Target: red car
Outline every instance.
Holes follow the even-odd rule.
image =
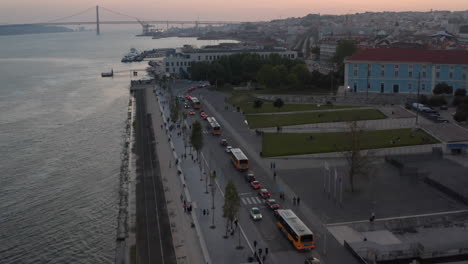
[[[190,100],[192,96],[191,96],[187,94],[186,96],[185,94],[185,98],[189,100]]]
[[[188,92],[193,92],[191,91],[198,89],[196,87],[192,87],[188,89]]]
[[[280,206],[276,201],[275,199],[267,199],[266,202],[265,202],[268,207],[273,210],[276,210],[280,208]]]
[[[255,189],[260,189],[261,188],[260,183],[259,181],[252,181],[251,184],[252,188]]]
[[[258,194],[264,199],[269,199],[271,195],[268,191],[267,189],[260,189],[259,193]]]

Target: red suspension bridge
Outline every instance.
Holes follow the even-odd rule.
[[[197,27],[200,25],[226,25],[239,24],[243,22],[235,21],[206,21],[174,20],[143,20],[133,16],[128,15],[100,6],[94,6],[82,11],[71,15],[48,21],[44,22],[23,24],[8,24],[9,26],[30,25],[91,25],[96,24],[96,32],[98,36],[100,33],[100,24],[140,24],[143,28],[143,32],[153,25],[149,24],[172,25],[194,25]],[[101,21],[99,14],[100,10],[101,10],[117,15],[125,17],[132,20],[117,20]],[[95,9],[96,17],[95,21],[64,21],[82,15]]]

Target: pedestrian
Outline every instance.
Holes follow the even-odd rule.
[[[269,251],[269,248],[267,246],[265,249],[265,255],[267,255]]]
[[[237,230],[238,224],[238,220],[236,219],[234,221],[235,227]]]
[[[206,210],[204,209],[202,211],[204,216],[205,214],[206,216]]]
[[[296,197],[293,197],[293,205],[296,205]]]
[[[255,249],[257,245],[257,241],[255,239],[253,242],[254,246]]]
[[[277,173],[276,172],[275,170],[273,176],[274,176],[274,180],[276,180]]]
[[[262,254],[262,248],[259,248],[258,250],[260,257]]]
[[[274,161],[273,165],[273,169],[276,169],[276,163]]]
[[[300,199],[301,198],[297,197],[297,205],[301,204],[300,203]]]
[[[231,231],[231,236],[234,236],[235,230],[233,228]]]
[[[183,205],[184,211],[185,212],[187,212],[187,205],[185,204]]]

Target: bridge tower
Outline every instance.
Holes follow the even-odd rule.
[[[96,6],[96,34],[99,35],[100,35],[100,30],[99,15],[99,6]]]

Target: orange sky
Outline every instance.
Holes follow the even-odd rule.
[[[468,0],[448,0],[444,1],[436,0],[337,0],[316,1],[312,0],[179,0],[0,0],[0,23],[14,23],[44,21],[73,14],[92,6],[99,5],[134,16],[151,19],[160,19],[197,20],[226,20],[245,21],[268,20],[282,18],[303,16],[310,13],[333,14],[341,14],[371,11],[404,11],[455,10],[468,10]],[[92,18],[92,12],[76,18]],[[108,18],[119,18],[114,16]]]

